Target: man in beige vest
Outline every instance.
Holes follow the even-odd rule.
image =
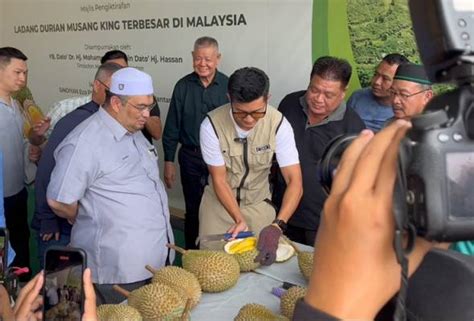
[[[228,92],[230,103],[220,107],[209,113],[200,128],[200,143],[204,161],[208,166],[211,178],[210,185],[206,186],[199,210],[200,227],[199,236],[230,232],[233,238],[241,231],[251,230],[256,233],[260,233],[257,247],[260,253],[258,259],[261,264],[269,265],[274,262],[278,240],[295,209],[302,195],[302,178],[298,155],[291,126],[279,111],[268,105],[269,91],[269,79],[264,72],[256,68],[248,67],[236,70],[229,79]],[[287,186],[280,211],[277,214],[271,200],[269,175],[274,153],[281,169]],[[200,247],[206,247],[205,243]]]

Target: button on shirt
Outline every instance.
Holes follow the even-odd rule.
[[[135,282],[149,278],[150,274],[143,268],[147,264],[157,267],[165,266],[168,250],[165,245],[169,242],[173,243],[173,235],[171,230],[167,196],[159,176],[157,153],[154,147],[146,141],[141,132],[131,134],[101,107],[98,112],[83,122],[70,133],[55,151],[56,166],[52,173],[46,197],[64,203],[69,204],[79,201],[78,213],[71,235],[71,246],[84,248],[88,255],[88,264],[92,271],[94,282],[102,284]]]
[[[4,175],[3,180],[4,191],[3,192],[3,197],[9,197],[19,193],[24,187],[24,148],[23,125],[23,120],[18,102],[13,99],[9,102],[0,99],[0,150],[2,151],[4,159],[3,170]]]

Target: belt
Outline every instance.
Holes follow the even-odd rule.
[[[199,152],[200,154],[201,150],[199,146],[189,145],[182,145],[182,148],[189,151],[196,152],[196,153]]]

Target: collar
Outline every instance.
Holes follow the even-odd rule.
[[[333,121],[339,121],[343,119],[346,111],[346,104],[344,100],[332,113],[325,118],[319,123],[313,125],[309,125],[307,121],[306,124],[306,129],[312,127],[321,126]],[[303,111],[306,116],[306,119],[308,119],[308,106],[305,99],[304,95],[299,98],[299,101]]]
[[[15,105],[15,99],[14,101],[13,97],[10,96],[10,102],[5,101],[4,99],[0,98],[0,103],[7,106],[12,107],[16,106]]]
[[[223,82],[224,78],[223,74],[221,74],[216,68],[216,72],[213,79],[208,87],[213,85],[217,85]],[[193,77],[192,80],[201,85],[203,85],[202,84],[199,77],[199,75],[195,72],[192,73]]]
[[[114,137],[117,141],[121,141],[126,135],[129,135],[129,132],[114,118],[103,108],[101,107],[98,111],[98,116],[108,128],[112,133]]]

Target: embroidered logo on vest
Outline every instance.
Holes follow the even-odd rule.
[[[264,145],[255,147],[255,152],[259,154],[262,153],[263,153],[271,149],[271,146],[268,144]]]

